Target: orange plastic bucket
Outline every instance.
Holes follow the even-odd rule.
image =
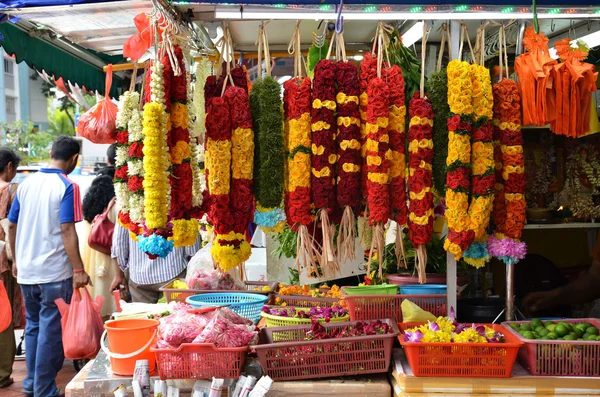
[[[132,376],[134,372],[135,366],[137,360],[148,360],[150,372],[154,370],[156,362],[155,354],[149,350],[155,341],[157,333],[158,321],[149,319],[129,319],[125,320],[115,320],[107,321],[104,326],[105,330],[101,340],[101,348],[110,359],[112,373],[123,376]],[[105,341],[108,336],[108,349]]]

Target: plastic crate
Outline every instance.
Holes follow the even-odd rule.
[[[308,379],[370,374],[387,372],[390,364],[394,340],[399,332],[397,326],[392,319],[381,320],[388,324],[394,330],[392,334],[305,341],[306,332],[311,329],[311,325],[290,327],[265,328],[261,330],[259,344],[249,348],[256,350],[259,360],[266,374],[276,381]],[[322,324],[327,330],[343,329],[358,322],[341,322]]]
[[[286,306],[299,307],[332,307],[336,305],[341,304],[341,299],[335,298],[320,297],[316,297],[301,295],[284,295],[275,293],[274,298],[275,296],[275,302],[285,303]]]
[[[370,295],[352,296],[347,295],[345,287],[342,287],[342,292],[347,303],[349,313],[352,321],[365,320],[373,320],[383,318],[392,318],[398,323],[402,322],[402,313],[401,304],[404,299],[408,299],[426,311],[430,312],[436,316],[446,316],[447,295],[403,295],[399,294],[393,295],[368,296]]]
[[[519,348],[523,346],[523,342],[507,331],[504,327],[494,324],[485,324],[495,330],[504,334],[506,342],[502,343],[439,343],[405,342],[400,334],[399,338],[415,377],[469,377],[506,378],[510,377],[514,366]],[[421,325],[423,323],[402,323],[398,325],[402,332],[409,328]]]
[[[176,379],[212,379],[213,377],[223,379],[237,379],[240,375],[247,356],[248,347],[236,348],[218,348],[213,344],[182,344],[178,349],[169,349],[151,348],[151,351],[155,353],[157,366],[159,374],[161,380]]]
[[[519,334],[509,326],[513,323],[519,324],[529,323],[529,321],[508,321],[502,323],[511,335],[524,342],[524,348],[520,350],[518,357],[521,365],[529,370],[532,375],[551,376],[561,376],[596,377],[600,376],[600,341],[563,341],[526,339]],[[559,321],[576,324],[587,322],[600,329],[600,319],[588,318],[581,319],[563,319]]]
[[[311,324],[311,319],[299,318],[288,317],[272,315],[261,312],[261,317],[265,318],[267,327],[282,327]],[[350,320],[350,315],[345,316],[336,318],[331,318],[329,322],[344,322]],[[303,310],[309,311],[311,308],[303,308],[295,307],[296,311]],[[317,320],[322,323],[326,321],[324,318]],[[278,308],[277,305],[273,307]],[[292,308],[287,306],[286,306],[286,308]]]
[[[186,302],[196,308],[211,306],[224,306],[229,308],[237,314],[250,320],[257,324],[260,319],[261,309],[267,302],[269,298],[258,294],[246,293],[213,293],[209,294],[201,294],[192,296],[187,298]]]
[[[258,294],[267,296],[275,292],[278,286],[278,282],[251,282],[249,281],[245,282],[246,290],[208,290],[186,289],[180,289],[172,288],[173,280],[159,289],[163,293],[168,303],[173,301],[177,302],[184,303],[188,297],[199,294],[210,293],[244,292]],[[261,288],[266,286],[271,288],[267,291],[255,291],[254,288]]]
[[[350,296],[377,295],[393,295],[398,293],[398,285],[392,284],[387,284],[385,285],[359,286],[355,287],[345,287],[345,293]]]

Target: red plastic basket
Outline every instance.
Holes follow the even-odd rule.
[[[392,334],[320,340],[305,341],[306,332],[312,329],[310,325],[304,326],[265,328],[261,330],[259,344],[250,348],[256,350],[259,359],[266,374],[275,380],[293,380],[322,378],[387,372],[390,362],[394,340],[399,331],[393,320],[385,318],[386,323],[394,330]],[[340,322],[336,323],[323,324],[326,330],[343,329],[358,322]]]
[[[183,344],[177,349],[168,349],[150,348],[156,354],[156,361],[160,379],[164,380],[173,379],[212,379],[213,377],[221,379],[236,379],[240,376],[248,351],[248,347],[236,348],[218,348],[213,344],[188,344]]]
[[[574,376],[583,377],[587,376],[596,377],[600,376],[600,341],[568,341],[536,340],[526,339],[509,327],[511,323],[522,324],[529,321],[509,321],[501,323],[511,334],[525,343],[524,348],[520,350],[518,358],[521,364],[529,370],[532,375],[551,376]],[[569,323],[576,324],[587,322],[600,329],[600,319],[585,318],[583,319],[572,319],[560,320]]]
[[[369,296],[365,295],[353,296],[346,295],[344,286],[342,292],[347,303],[350,316],[352,321],[365,320],[371,320],[383,318],[392,318],[399,323],[403,321],[401,305],[404,299],[408,299],[426,311],[430,312],[436,316],[443,316],[447,314],[446,303],[447,305],[447,295],[442,295],[375,295]]]
[[[249,281],[245,282],[246,290],[206,290],[184,289],[178,289],[172,288],[173,281],[166,284],[158,290],[163,292],[168,303],[174,301],[182,303],[185,303],[188,297],[199,294],[212,293],[225,293],[240,292],[260,294],[266,296],[276,291],[278,283],[274,282],[251,282]],[[257,291],[253,288],[260,288],[268,286],[270,290],[262,291],[264,290]]]
[[[289,295],[275,294],[275,303],[279,302],[278,299],[287,306],[300,307],[306,308],[317,307],[332,307],[339,304],[341,299],[335,298],[320,297],[316,297],[301,295]]]
[[[408,361],[415,376],[420,377],[471,377],[504,378],[510,377],[513,369],[519,348],[523,346],[522,342],[503,327],[495,324],[485,324],[488,326],[505,335],[506,342],[485,344],[477,343],[439,343],[405,342],[400,334],[399,339],[405,351]],[[409,328],[421,325],[423,323],[402,323],[398,325],[402,332]]]

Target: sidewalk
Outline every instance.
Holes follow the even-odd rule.
[[[26,365],[24,360],[19,360],[14,363],[12,377],[15,383],[11,386],[4,389],[0,389],[0,397],[23,397],[22,390],[22,381],[26,375]],[[73,365],[72,361],[65,359],[64,365],[62,370],[57,377],[57,385],[63,393],[66,386],[77,373]]]

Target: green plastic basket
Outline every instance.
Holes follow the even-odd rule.
[[[267,314],[261,311],[261,317],[266,318],[266,327],[276,327],[289,326],[304,325],[311,324],[311,319],[297,318],[278,316]],[[346,316],[334,318],[330,318],[330,322],[338,322],[349,321],[349,313]],[[308,311],[311,308],[302,308],[294,307],[296,311],[300,310],[304,310]],[[325,323],[325,318],[317,320],[320,322]],[[285,308],[290,309],[290,306]]]
[[[363,286],[351,287],[344,287],[344,291],[346,295],[351,296],[360,296],[383,295],[393,295],[398,294],[398,285],[394,284],[384,284],[382,285]]]

